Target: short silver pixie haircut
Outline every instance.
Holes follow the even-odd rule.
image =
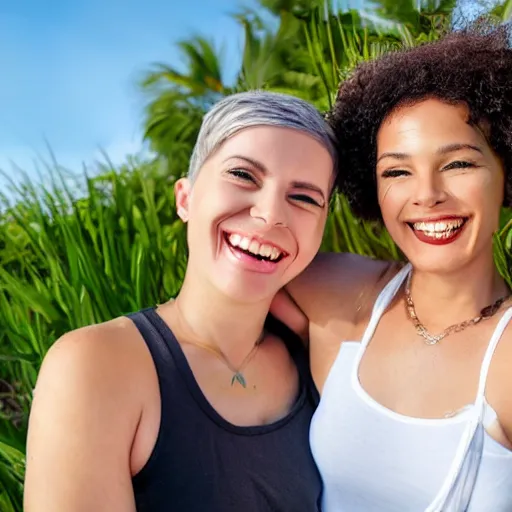
[[[257,90],[233,94],[216,103],[210,111],[204,116],[195,146],[189,164],[188,176],[193,182],[207,159],[229,138],[244,129],[257,126],[272,126],[290,128],[304,132],[314,138],[326,148],[332,157],[335,170],[336,160],[335,139],[333,131],[317,110],[309,103],[301,99],[285,94]]]

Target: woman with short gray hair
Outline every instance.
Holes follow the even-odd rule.
[[[187,225],[189,256],[184,283],[177,297],[160,306],[68,333],[54,345],[45,359],[38,380],[29,428],[25,502],[26,512],[197,511],[204,512],[317,511],[322,485],[309,448],[308,435],[314,404],[308,392],[309,374],[305,351],[299,340],[270,322],[267,317],[273,296],[309,264],[319,249],[333,185],[335,156],[332,132],[312,105],[291,96],[257,91],[233,95],[221,101],[205,116],[190,163],[189,175],[175,183],[177,213]]]

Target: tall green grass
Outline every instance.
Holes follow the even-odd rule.
[[[101,322],[142,307],[165,301],[179,289],[185,266],[186,254],[184,227],[175,214],[172,183],[160,175],[155,163],[143,163],[134,167],[125,167],[121,170],[105,169],[100,177],[86,179],[84,190],[73,193],[63,179],[41,192],[27,182],[17,189],[17,202],[9,207],[4,215],[0,238],[0,327],[0,382],[4,382],[0,427],[0,511],[19,510],[26,426],[32,391],[41,362],[50,345],[65,332],[88,324]]]

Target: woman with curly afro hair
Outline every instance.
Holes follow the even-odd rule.
[[[274,300],[273,312],[297,332],[308,332],[313,377],[321,398],[311,426],[310,441],[324,484],[323,507],[324,512],[512,511],[512,293],[494,266],[492,241],[499,224],[500,208],[512,202],[512,52],[506,27],[489,30],[470,30],[454,33],[434,43],[390,53],[380,59],[360,65],[341,87],[329,119],[339,140],[339,188],[348,198],[356,215],[367,219],[382,220],[409,263],[403,266],[347,254],[319,254],[310,267],[287,287],[287,292]]]

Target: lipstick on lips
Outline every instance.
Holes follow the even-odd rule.
[[[421,219],[407,222],[415,235],[420,241],[434,245],[445,245],[454,242],[461,234],[467,222],[468,217],[448,216],[428,219]]]

